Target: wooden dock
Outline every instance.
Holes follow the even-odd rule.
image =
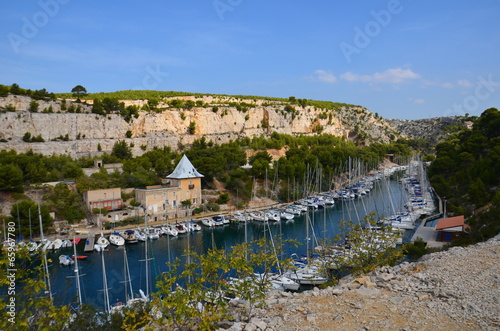
[[[92,233],[88,235],[86,240],[85,245],[84,251],[86,252],[93,251],[94,249],[95,235],[96,234]]]

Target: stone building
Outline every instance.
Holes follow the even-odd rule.
[[[121,209],[123,205],[123,201],[121,197],[121,188],[109,188],[111,189],[90,190],[84,193],[84,200],[86,205],[89,210],[98,209],[105,209],[109,211]]]
[[[201,187],[201,178],[205,177],[197,171],[185,154],[181,159],[172,173],[166,177],[165,185],[161,185],[149,186],[144,189],[135,189],[136,201],[140,203],[144,212],[148,214],[151,221],[155,221],[164,220],[169,218],[186,217],[190,215],[190,209],[195,208],[202,204]]]

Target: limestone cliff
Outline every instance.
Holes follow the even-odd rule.
[[[1,118],[0,125],[0,149],[13,149],[19,152],[25,152],[31,149],[36,153],[47,155],[58,154],[68,154],[74,157],[97,155],[99,144],[103,152],[109,152],[117,140],[124,140],[131,145],[134,155],[139,155],[155,147],[169,146],[176,150],[180,145],[189,145],[195,140],[204,137],[217,143],[224,143],[232,139],[268,135],[274,132],[293,135],[326,133],[351,139],[361,140],[365,143],[390,141],[397,133],[385,120],[377,118],[365,108],[356,106],[333,109],[324,109],[313,106],[302,106],[267,100],[247,100],[228,97],[215,98],[211,96],[202,98],[186,97],[181,98],[203,101],[204,106],[187,109],[169,108],[169,99],[162,100],[157,111],[139,111],[139,115],[128,122],[119,114],[98,115],[91,112],[91,102],[85,103],[58,100],[54,101],[38,101],[37,111],[30,110],[31,97],[10,95],[0,99]],[[25,142],[22,138],[27,131],[33,136],[40,135],[46,142]],[[148,101],[138,100],[124,100],[126,105],[134,104],[140,108]],[[234,106],[234,102],[245,102],[252,105],[242,110]],[[133,134],[127,139],[127,130]],[[67,111],[72,105],[72,112]],[[216,111],[212,105],[217,105]]]

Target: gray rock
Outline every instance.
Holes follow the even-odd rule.
[[[354,290],[360,288],[362,285],[358,283],[349,283],[348,285],[347,283],[347,288],[350,290]]]
[[[263,320],[256,318],[252,318],[249,323],[255,325],[258,329],[262,330],[266,330],[267,326],[267,322],[266,324]]]

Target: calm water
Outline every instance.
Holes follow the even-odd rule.
[[[376,182],[371,192],[362,198],[349,201],[339,201],[336,205],[309,212],[309,217],[315,232],[309,230],[309,236],[314,244],[314,238],[332,238],[339,233],[339,224],[341,220],[352,220],[356,221],[372,211],[385,215],[392,214],[394,210],[399,211],[404,203],[404,194],[396,176],[391,179]],[[190,234],[183,234],[176,237],[164,236],[151,242],[148,247],[150,255],[150,286],[154,287],[154,277],[168,270],[169,252],[171,262],[176,258],[186,260],[185,251],[190,247],[198,253],[204,253],[214,245],[219,249],[231,249],[233,245],[245,242],[245,224],[231,224],[211,229],[205,227],[200,231]],[[77,248],[78,255],[88,255],[88,260],[79,261],[81,286],[83,302],[103,307],[103,285],[101,253],[83,251],[83,240]],[[58,257],[62,253],[72,255],[73,249],[66,249],[56,253],[49,254],[52,263],[49,269],[54,296],[56,304],[65,304],[76,301],[75,268],[59,266]],[[104,253],[107,280],[111,304],[125,301],[124,286],[124,249],[110,245],[109,250]],[[303,244],[298,247],[285,247],[285,255],[296,253],[300,255],[306,253],[306,218],[305,214],[290,221],[270,224],[272,235],[281,235],[283,239],[294,239]],[[125,246],[131,275],[133,291],[136,295],[141,288],[146,293],[146,282],[145,261],[145,243],[141,242]],[[246,226],[247,237],[249,241],[269,236],[269,228],[261,223],[249,222]]]

